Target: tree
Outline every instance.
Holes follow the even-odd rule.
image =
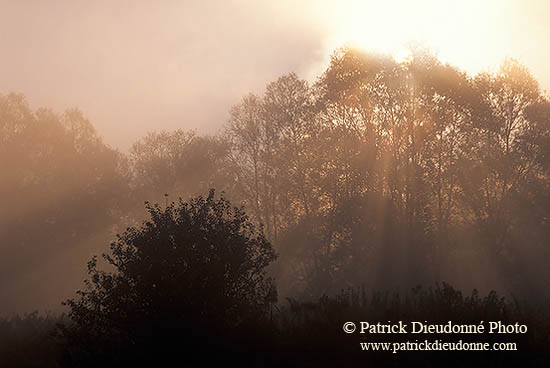
[[[80,348],[93,349],[92,356],[99,357],[106,346],[138,347],[137,353],[144,347],[151,351],[152,346],[162,347],[180,341],[182,335],[202,337],[201,346],[213,338],[259,323],[266,314],[270,303],[277,301],[273,280],[266,276],[265,268],[277,257],[262,231],[256,229],[242,210],[232,206],[223,196],[216,200],[212,189],[207,198],[196,197],[187,202],[180,200],[163,208],[146,204],[151,219],[138,228],[129,228],[111,244],[111,252],[102,256],[115,270],[111,271],[101,270],[95,257],[88,263],[89,279],[85,281],[86,288],[77,292],[78,296],[66,302],[70,309],[69,316],[73,322],[72,328],[65,328],[66,335]]]
[[[81,278],[81,270],[74,267],[80,260],[85,261],[100,239],[109,239],[113,227],[118,225],[122,208],[127,197],[128,186],[121,170],[124,160],[123,154],[103,143],[91,123],[76,109],[68,110],[61,115],[44,108],[32,110],[23,95],[12,94],[0,95],[0,165],[2,178],[0,182],[0,228],[0,301],[0,313],[11,313],[15,311],[28,311],[37,307],[52,308],[58,305],[58,301],[70,295],[79,284],[74,281]]]
[[[137,205],[133,210],[141,212],[141,206],[143,199],[152,202],[164,202],[163,193],[169,193],[176,198],[181,197],[186,199],[204,192],[213,187],[225,190],[231,189],[233,178],[232,171],[227,162],[228,156],[228,144],[219,138],[207,136],[200,136],[192,131],[177,130],[172,132],[163,131],[149,134],[132,145],[129,154],[129,161],[133,175],[130,184],[133,197],[138,198]]]

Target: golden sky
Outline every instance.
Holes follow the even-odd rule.
[[[332,37],[330,43],[335,45],[348,41],[365,48],[393,53],[397,53],[409,43],[419,43],[436,52],[441,60],[458,66],[471,73],[475,73],[493,69],[507,57],[514,57],[530,67],[548,87],[550,82],[544,59],[550,55],[550,43],[548,39],[550,32],[550,0],[509,1],[505,0],[463,0],[459,1],[425,0],[406,1],[402,0],[387,0],[385,1],[352,1],[349,7],[332,6],[326,17],[333,20],[330,24]],[[345,9],[353,8],[354,12],[349,12]]]
[[[529,68],[545,90],[550,90],[550,41],[550,0],[450,1],[421,0],[319,1],[266,0],[216,1],[60,0],[54,1],[0,0],[0,94],[12,91],[24,93],[33,107],[48,106],[59,112],[76,105],[90,118],[106,142],[124,149],[148,131],[163,129],[196,129],[200,132],[215,132],[226,120],[229,107],[250,91],[261,92],[266,83],[291,70],[311,81],[323,70],[333,49],[344,43],[350,43],[366,49],[401,56],[409,43],[417,43],[430,48],[444,61],[473,73],[494,69],[507,57],[514,57]]]

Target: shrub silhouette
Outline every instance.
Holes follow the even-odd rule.
[[[250,326],[256,326],[266,315],[270,303],[276,301],[275,287],[272,279],[266,276],[265,267],[277,257],[262,231],[255,228],[243,211],[233,206],[223,196],[216,200],[212,189],[206,199],[200,196],[185,202],[181,200],[164,207],[146,204],[151,219],[138,228],[129,228],[111,244],[111,252],[102,256],[115,270],[111,272],[100,269],[95,256],[88,263],[89,279],[85,281],[86,288],[77,292],[78,296],[66,302],[70,309],[71,326],[63,328],[65,336],[71,341],[68,357],[69,365],[90,358],[112,362],[114,355],[120,356],[120,350],[131,349],[122,355],[143,359],[144,349],[151,353],[153,349],[171,349],[171,345],[181,347],[182,339],[193,336],[194,342],[186,342],[188,348],[207,347],[223,334],[233,334]]]

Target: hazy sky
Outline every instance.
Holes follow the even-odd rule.
[[[321,72],[333,50],[344,42],[351,42],[361,47],[389,53],[399,53],[407,42],[418,41],[433,49],[444,60],[473,73],[495,67],[508,55],[528,66],[545,90],[550,90],[550,0],[484,1],[289,1],[274,0],[266,1],[126,1],[56,0],[48,1],[0,0],[0,93],[20,92],[26,95],[32,107],[46,106],[60,112],[70,107],[79,107],[96,127],[107,143],[125,149],[148,131],[164,129],[196,129],[200,132],[214,132],[226,121],[228,109],[248,92],[261,92],[267,82],[292,71],[310,80]]]

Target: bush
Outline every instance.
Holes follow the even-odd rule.
[[[219,347],[222,336],[232,336],[231,344],[236,344],[235,336],[265,319],[270,303],[277,301],[273,280],[266,276],[265,267],[277,257],[274,250],[261,231],[256,229],[241,209],[233,207],[223,196],[216,200],[212,189],[207,198],[198,197],[186,202],[180,200],[165,207],[146,205],[151,218],[139,228],[130,228],[111,245],[111,252],[102,256],[115,271],[101,270],[95,257],[88,263],[89,279],[85,281],[86,288],[77,292],[77,298],[68,300],[72,324],[63,330],[71,345],[66,358],[68,366],[88,360],[94,364],[118,361],[121,356],[133,357],[141,362],[149,357],[157,360],[169,351],[184,349],[191,356],[200,357],[199,350],[214,346]]]

